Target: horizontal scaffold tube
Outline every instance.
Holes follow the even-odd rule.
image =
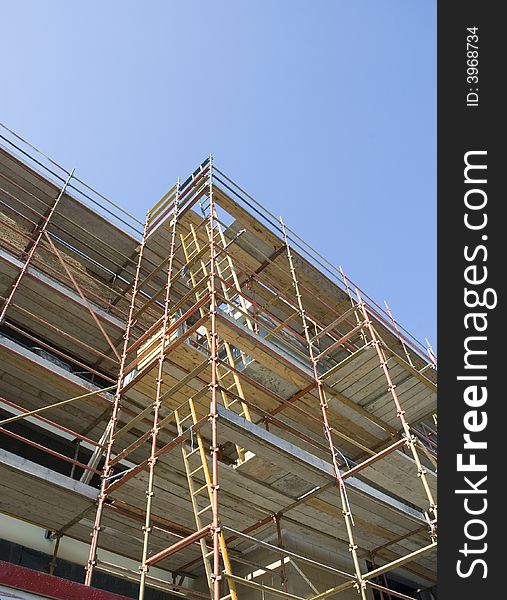
[[[211,525],[207,525],[201,529],[180,540],[169,547],[150,557],[146,561],[146,565],[151,566],[187,547],[197,541],[200,540],[208,535],[211,529]]]

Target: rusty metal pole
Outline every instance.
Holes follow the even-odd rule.
[[[50,563],[48,573],[53,576],[58,562],[58,554],[61,540],[64,534],[59,531],[54,533],[55,542],[53,552],[52,559]]]
[[[73,176],[75,169],[72,169],[67,178],[59,193],[55,199],[53,205],[44,219],[44,221],[39,230],[27,255],[24,263],[20,271],[11,286],[10,291],[4,303],[4,305],[0,314],[0,325],[4,321],[6,313],[19,286],[25,274],[47,228],[48,224],[58,205],[69,183]]]
[[[115,430],[119,415],[122,395],[122,388],[127,357],[127,351],[134,322],[135,301],[137,296],[141,267],[148,229],[150,217],[150,212],[147,213],[142,239],[139,250],[139,254],[134,281],[127,325],[124,336],[124,340],[112,413],[110,421],[109,433],[102,476],[100,492],[98,497],[96,514],[92,531],[88,562],[86,568],[85,585],[91,586],[94,569],[96,565],[98,542],[104,505],[107,497],[108,479],[111,473],[110,460],[111,462]]]
[[[149,568],[148,562],[149,542],[149,535],[151,531],[152,508],[154,493],[155,468],[157,460],[156,454],[159,429],[159,421],[163,381],[167,330],[170,322],[169,309],[171,295],[173,268],[179,206],[179,187],[180,183],[178,178],[177,184],[174,210],[172,219],[169,258],[167,265],[167,272],[164,313],[161,329],[162,333],[161,337],[156,384],[156,393],[153,405],[153,424],[151,432],[151,444],[149,462],[148,483],[146,493],[146,511],[143,529],[143,545],[141,565],[140,569],[141,573],[139,591],[139,600],[144,600],[146,579]]]
[[[394,328],[397,334],[406,356],[408,362],[411,366],[415,368],[411,358],[410,354],[406,345],[402,337],[396,321],[386,300],[383,300],[388,314]]]
[[[288,580],[285,565],[285,557],[281,554],[280,563],[280,575],[281,585],[284,592],[288,592]],[[282,532],[280,522],[281,518],[279,514],[274,514],[273,519],[275,523],[277,534],[277,539],[278,547],[282,549],[284,548],[283,541]]]
[[[312,364],[314,379],[317,387],[325,434],[328,442],[332,460],[336,483],[339,490],[343,516],[349,542],[349,549],[351,553],[356,579],[354,585],[363,600],[367,600],[366,591],[366,583],[361,572],[357,550],[352,529],[354,525],[352,514],[348,499],[344,482],[342,478],[336,456],[328,414],[328,405],[323,383],[318,372],[318,361],[313,350],[313,346],[303,302],[285,226],[281,218],[280,218],[287,254],[289,268],[293,281],[293,285],[301,318],[307,344],[310,360]]]
[[[366,306],[360,295],[358,290],[356,290],[359,300],[359,305],[364,317],[366,327],[369,332],[373,346],[374,346],[384,375],[387,383],[387,390],[390,394],[396,407],[397,415],[401,423],[404,433],[407,445],[417,466],[417,472],[422,484],[429,502],[429,511],[432,515],[434,519],[430,521],[430,534],[432,541],[436,540],[437,507],[426,476],[427,471],[423,466],[420,460],[416,445],[418,439],[411,432],[410,427],[405,417],[405,412],[402,408],[396,390],[396,386],[393,382],[389,372],[388,362],[382,346],[382,343],[376,333],[367,311]]]
[[[212,524],[213,546],[213,600],[220,600],[221,579],[220,568],[220,537],[219,500],[219,479],[218,464],[219,460],[218,425],[218,383],[217,379],[218,361],[218,353],[216,316],[217,312],[216,285],[215,277],[216,271],[216,259],[214,233],[215,225],[215,209],[213,195],[213,173],[212,156],[210,156],[209,187],[209,232],[210,254],[210,300],[211,340],[210,354],[211,372],[211,399],[210,412],[211,428],[212,478]]]
[[[111,339],[102,325],[86,296],[77,282],[71,271],[65,262],[62,255],[58,250],[48,233],[44,231],[44,234],[48,242],[64,271],[78,293],[84,304],[113,352],[120,363],[121,358],[116,349]]]
[[[348,279],[344,272],[342,267],[339,265],[339,272],[340,272],[345,289],[352,307],[356,307],[357,303],[354,299],[350,288]],[[356,310],[354,310],[354,317],[358,326],[360,322],[359,316]],[[362,330],[360,334],[364,344],[366,345],[367,343],[366,337]]]

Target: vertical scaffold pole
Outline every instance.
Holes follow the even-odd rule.
[[[341,275],[344,286],[350,302],[353,307],[358,305],[355,301],[351,292],[348,279],[343,270],[341,264],[339,267],[339,271]],[[360,335],[362,340],[365,346],[367,342],[366,337],[362,329],[361,328]],[[354,315],[357,325],[359,325],[360,321],[359,315],[358,315],[356,310],[354,310]]]
[[[357,289],[356,292],[359,299],[359,305],[364,317],[365,324],[377,353],[381,368],[386,379],[388,392],[390,393],[396,408],[397,414],[402,426],[406,441],[417,467],[417,474],[421,481],[429,503],[429,512],[433,517],[433,521],[430,521],[430,533],[432,540],[436,539],[437,506],[433,497],[426,475],[426,470],[421,463],[416,444],[418,439],[412,435],[409,425],[405,417],[405,412],[402,408],[396,390],[396,386],[393,382],[389,372],[388,362],[382,346],[382,343],[376,333],[367,311],[365,304]]]
[[[288,581],[287,574],[285,566],[285,557],[281,555],[280,562],[280,576],[281,586],[284,592],[288,592]],[[280,515],[275,513],[273,516],[273,519],[276,527],[277,535],[277,544],[280,549],[284,548],[283,542],[282,531],[280,521],[281,518]]]
[[[437,367],[437,357],[435,353],[434,352],[433,348],[428,339],[429,338],[425,338],[425,339],[427,346],[427,351],[429,356],[432,363],[435,368]]]
[[[88,561],[86,567],[85,585],[91,586],[94,569],[96,565],[98,542],[104,505],[107,497],[108,478],[111,473],[110,460],[111,462],[115,430],[119,415],[122,393],[122,388],[127,357],[127,351],[134,322],[135,303],[138,291],[141,268],[151,214],[148,212],[139,249],[139,253],[133,285],[127,325],[124,335],[124,340],[112,413],[109,426],[109,433],[106,448],[100,491],[97,502],[97,509],[91,536],[91,541]]]
[[[212,157],[210,154],[209,187],[209,233],[210,255],[210,302],[211,338],[210,356],[211,376],[211,402],[210,406],[212,469],[212,524],[213,546],[213,600],[220,600],[221,579],[220,566],[220,531],[219,508],[219,481],[218,464],[219,460],[218,425],[218,397],[217,393],[218,383],[217,379],[218,361],[218,348],[216,316],[217,310],[216,285],[215,275],[216,271],[215,233],[215,210],[213,194],[213,170]]]
[[[406,345],[403,339],[397,323],[386,300],[383,300],[388,314],[394,328],[397,334],[406,356],[408,362],[410,366],[414,367],[410,354]]]
[[[36,236],[32,241],[31,246],[24,253],[28,252],[25,259],[22,267],[12,284],[9,292],[5,300],[4,305],[0,314],[0,325],[4,321],[6,313],[27,270],[47,228],[48,224],[73,176],[75,169],[72,169],[54,201],[53,205],[44,217],[41,225],[37,225],[39,230]],[[36,229],[32,235],[34,235],[37,229]]]
[[[363,600],[367,600],[366,591],[366,584],[361,572],[357,550],[357,546],[354,540],[353,531],[353,519],[345,487],[337,461],[327,409],[328,405],[323,383],[320,378],[312,341],[295,268],[286,229],[283,221],[280,217],[280,221],[287,253],[288,262],[301,319],[308,348],[309,355],[312,365],[314,378],[317,388],[326,437],[329,445],[337,487],[339,489],[342,511],[349,541],[349,549],[351,553],[356,579],[355,585]]]
[[[149,546],[149,538],[151,530],[151,518],[154,493],[154,486],[157,444],[159,429],[159,420],[163,381],[167,330],[170,323],[169,310],[170,306],[174,258],[176,243],[177,224],[179,213],[179,190],[180,182],[178,177],[175,194],[174,207],[171,226],[171,234],[165,294],[164,312],[162,325],[156,384],[156,392],[153,407],[153,424],[151,432],[151,444],[150,457],[148,461],[148,483],[146,493],[146,505],[145,522],[143,528],[143,544],[139,593],[139,600],[144,600],[146,579],[149,567],[146,562],[148,558]]]

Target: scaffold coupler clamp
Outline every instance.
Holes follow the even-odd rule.
[[[405,443],[407,447],[410,447],[414,445],[417,441],[417,440],[416,436],[411,433],[409,435],[405,434],[403,434],[403,436],[405,439]]]
[[[431,519],[427,511],[424,511],[424,515],[427,523],[430,536],[433,542],[436,542],[437,538],[437,520],[435,519]],[[437,507],[433,506],[432,509]]]

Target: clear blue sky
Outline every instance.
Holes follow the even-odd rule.
[[[66,167],[76,167],[77,175],[139,217],[180,176],[184,177],[211,152],[220,167],[335,264],[341,264],[346,273],[381,304],[386,297],[399,321],[421,339],[427,336],[436,345],[436,4],[435,0],[274,0],[63,1],[18,0],[0,3],[0,50],[3,61],[0,120]]]

